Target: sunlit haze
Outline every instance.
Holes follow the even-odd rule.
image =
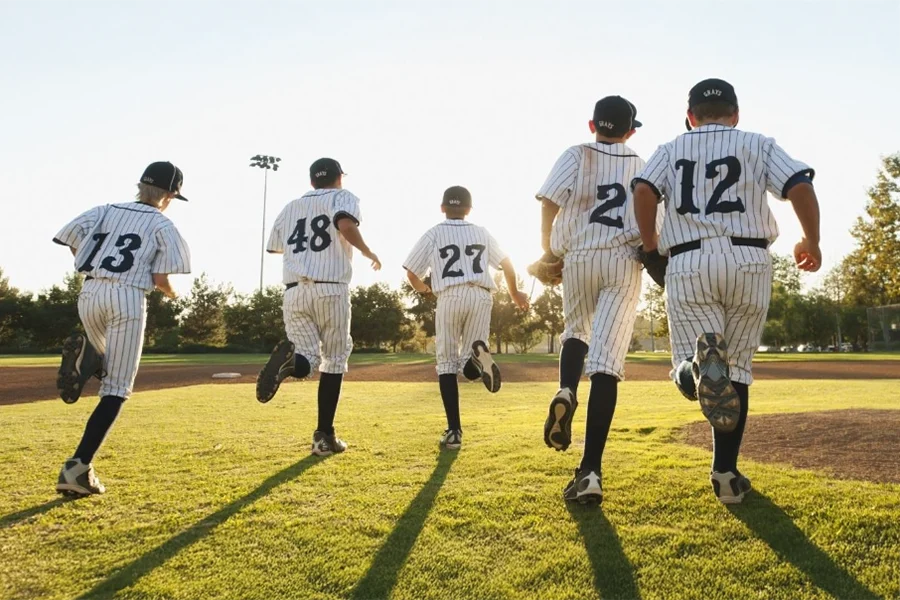
[[[898,2],[445,2],[78,2],[8,1],[0,4],[0,53],[3,78],[0,117],[0,182],[5,208],[0,246],[0,265],[14,286],[34,291],[60,281],[73,267],[71,255],[50,240],[71,217],[96,204],[130,201],[143,168],[154,160],[171,160],[184,171],[186,203],[175,202],[167,212],[191,245],[194,271],[248,293],[258,285],[264,172],[249,167],[249,157],[259,153],[282,157],[282,170],[269,174],[266,230],[284,204],[309,189],[308,166],[318,156],[335,157],[348,174],[343,185],[361,199],[363,235],[385,265],[379,274],[356,255],[354,284],[401,283],[403,258],[424,230],[441,219],[439,203],[445,187],[464,184],[473,194],[472,220],[489,228],[521,271],[540,254],[538,188],[565,147],[592,139],[586,125],[596,99],[618,93],[633,101],[644,124],[629,144],[644,157],[682,131],[687,92],[699,79],[718,76],[734,84],[741,104],[741,128],[773,136],[790,154],[814,166],[822,213],[824,273],[854,246],[848,229],[862,210],[882,155],[900,151]],[[785,254],[800,237],[800,229],[788,204],[773,202],[782,233],[774,249]],[[265,284],[280,283],[280,257],[266,257]],[[172,278],[179,292],[189,291],[191,277]]]

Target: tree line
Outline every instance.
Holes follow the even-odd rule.
[[[900,307],[873,327],[866,308],[900,304],[900,153],[883,158],[875,183],[869,190],[864,216],[858,218],[851,228],[857,247],[824,277],[822,284],[804,292],[800,276],[790,257],[774,255],[773,293],[762,342],[774,346],[806,344],[825,346],[845,340],[865,349],[870,339],[877,340],[877,347],[900,347]],[[147,352],[268,352],[284,335],[282,308],[283,286],[274,286],[249,294],[236,293],[228,284],[215,284],[204,274],[194,280],[190,295],[171,301],[158,292],[149,293],[145,339]],[[425,352],[434,335],[436,298],[420,296],[405,282],[396,290],[383,283],[351,289],[351,333],[357,350]],[[78,273],[67,274],[61,283],[35,294],[13,288],[0,268],[0,353],[57,351],[67,334],[80,328],[76,306],[83,279]],[[532,302],[532,309],[524,315],[515,308],[506,291],[504,278],[499,274],[494,278],[498,288],[491,316],[491,345],[495,352],[528,352],[545,340],[549,351],[555,352],[555,339],[563,330],[561,288],[544,288]],[[663,291],[652,284],[645,291],[631,348],[649,350],[637,337],[651,337],[663,348],[668,331]]]

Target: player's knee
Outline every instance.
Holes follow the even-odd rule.
[[[472,381],[480,378],[482,374],[482,370],[477,366],[475,364],[472,358],[469,358],[465,364],[463,368],[463,374],[468,380]]]
[[[307,358],[300,354],[295,354],[294,368],[293,373],[294,377],[299,378],[306,378],[311,374],[312,370],[311,364]]]

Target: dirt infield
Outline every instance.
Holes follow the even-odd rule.
[[[885,379],[900,378],[900,361],[867,361],[855,362],[761,363],[754,365],[754,375],[759,379]],[[176,366],[148,365],[141,368],[135,386],[136,391],[162,389],[191,385],[210,384],[253,383],[261,365],[232,365]],[[56,369],[47,367],[0,367],[0,405],[56,398],[55,380]],[[434,366],[429,364],[407,365],[354,365],[346,376],[346,381],[386,381],[431,382],[436,380]],[[551,363],[501,363],[504,382],[547,382],[557,380],[557,367]],[[668,376],[668,363],[629,363],[626,368],[626,378],[631,381],[665,380]],[[213,373],[240,372],[242,377],[232,379],[212,379]],[[96,394],[98,381],[92,380],[87,386],[85,395]]]
[[[822,471],[841,479],[865,480],[882,483],[900,483],[900,414],[900,410],[873,410],[852,409],[809,413],[751,416],[748,420],[740,456],[760,461],[784,463],[800,468]],[[680,432],[685,443],[711,449],[710,425],[703,421],[685,427]]]

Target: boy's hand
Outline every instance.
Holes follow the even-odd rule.
[[[809,272],[815,272],[819,270],[822,260],[821,251],[817,243],[813,243],[804,238],[794,246],[794,256],[797,267],[801,270]]]
[[[373,270],[377,271],[381,269],[381,263],[376,254],[370,251],[367,251],[362,253],[364,257],[372,261],[372,266]]]
[[[511,298],[518,308],[523,311],[527,311],[529,309],[530,305],[528,296],[522,291],[516,291],[510,293]]]

